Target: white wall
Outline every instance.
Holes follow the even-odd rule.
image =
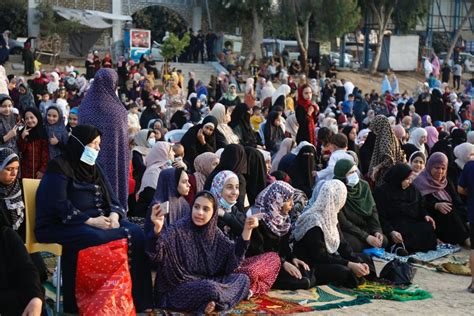
[[[401,36],[393,36],[393,34],[390,38],[390,42],[389,63],[391,68],[396,71],[411,71],[416,70],[418,63],[419,41],[419,36],[415,35]]]

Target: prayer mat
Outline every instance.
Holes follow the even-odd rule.
[[[425,262],[429,262],[454,253],[460,251],[460,247],[449,244],[439,244],[436,250],[432,250],[427,252],[419,252],[412,254],[408,256],[400,256],[387,252],[385,252],[381,255],[377,257],[385,261],[390,261],[396,258],[397,259],[403,262],[409,262],[411,261],[416,262],[420,261]]]
[[[297,303],[273,297],[266,295],[257,295],[259,296],[254,296],[249,300],[245,300],[241,302],[231,311],[224,313],[228,315],[247,314],[290,314],[308,312],[313,311],[313,309],[309,307],[303,306]]]
[[[398,286],[373,282],[365,282],[364,284],[360,285],[356,288],[352,289],[343,289],[341,290],[350,295],[363,297],[371,299],[380,299],[398,301],[403,301],[422,300],[432,298],[432,295],[428,292],[419,288],[417,285],[403,286]]]
[[[363,297],[356,296],[345,294],[335,287],[325,286],[318,286],[308,290],[284,291],[286,290],[273,290],[268,293],[269,296],[288,301],[295,302],[305,307],[309,307],[313,310],[327,310],[370,303],[370,299]]]

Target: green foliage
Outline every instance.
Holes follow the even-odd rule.
[[[314,33],[310,35],[319,40],[331,40],[350,32],[354,32],[361,22],[362,18],[357,0],[324,0],[322,4],[323,10],[317,10],[313,13],[311,26],[310,30]]]
[[[64,36],[71,33],[79,32],[82,28],[81,24],[77,21],[73,20],[68,20],[64,19],[57,15],[50,4],[45,2],[43,2],[37,5],[38,14],[37,18],[39,19],[40,23],[40,35],[46,37],[55,34],[63,35]]]
[[[162,56],[164,57],[166,61],[169,61],[178,56],[182,53],[189,44],[190,42],[190,37],[189,33],[185,33],[182,39],[179,39],[179,38],[176,34],[172,33],[170,33],[168,38],[164,41],[161,52]]]
[[[138,28],[147,29],[151,30],[152,41],[153,40],[161,43],[166,31],[177,33],[181,32],[184,29],[186,29],[186,21],[176,12],[163,6],[152,6],[136,12],[132,16],[134,25]]]
[[[405,34],[415,29],[417,22],[424,19],[430,11],[431,0],[422,0],[410,1],[404,0],[406,1],[400,1],[396,7],[392,19],[393,23],[394,23],[399,31],[403,34]]]
[[[251,19],[251,13],[254,8],[257,12],[260,18],[265,19],[270,17],[272,13],[272,9],[273,0],[215,0],[216,6],[218,13],[222,14],[227,17],[231,16],[235,17],[236,14],[240,19],[246,17]]]
[[[13,34],[13,38],[20,37],[27,37],[27,0],[1,0],[0,3],[0,33],[6,30],[10,30]]]

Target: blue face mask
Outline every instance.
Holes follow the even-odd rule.
[[[150,147],[153,147],[154,144],[155,146],[156,140],[155,138],[150,138],[149,140],[148,138],[148,143]]]
[[[167,162],[166,162],[168,166],[172,166],[173,162],[172,160],[167,160]]]
[[[358,176],[357,172],[355,172],[346,177],[347,179],[347,185],[351,187],[353,187],[358,184],[359,180],[359,176]]]
[[[232,203],[227,202],[222,196],[219,200],[219,203],[224,209],[229,210],[236,204],[236,201]]]
[[[96,164],[95,163],[99,153],[100,152],[88,146],[85,146],[82,154],[80,160],[85,163],[92,166]]]

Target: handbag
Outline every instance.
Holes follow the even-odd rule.
[[[380,278],[387,280],[391,282],[396,285],[410,285],[416,273],[416,268],[407,263],[402,262],[397,259],[393,259],[384,266],[380,273]]]

